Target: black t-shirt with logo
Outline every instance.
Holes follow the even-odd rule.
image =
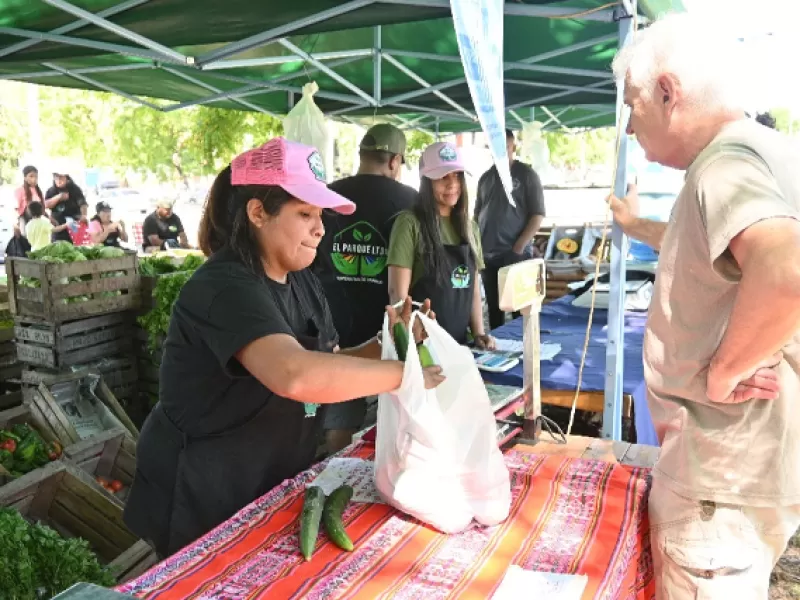
[[[493,166],[481,176],[478,185],[475,218],[480,228],[484,259],[488,261],[508,253],[526,226],[530,218],[536,215],[545,215],[545,208],[543,190],[539,177],[529,165],[515,160],[510,167],[513,188],[512,196],[517,206],[513,206],[509,203],[500,179],[497,169]]]
[[[81,189],[71,179],[64,188],[60,188],[53,186],[48,189],[45,195],[45,200],[49,200],[62,193],[68,193],[68,199],[61,202],[54,207],[51,211],[52,216],[59,225],[64,225],[67,221],[67,217],[76,221],[80,219],[82,214],[81,207],[86,206],[87,202]],[[58,232],[53,233],[53,240],[73,242],[68,230]]]
[[[343,348],[361,344],[375,335],[382,325],[385,308],[389,301],[387,256],[390,236],[395,217],[402,211],[410,209],[416,201],[417,191],[385,176],[360,174],[333,183],[328,187],[356,204],[356,211],[351,215],[343,215],[327,211],[322,215],[326,233],[317,251],[314,269],[323,286]]]
[[[184,228],[180,219],[177,215],[173,213],[166,219],[162,219],[154,212],[147,216],[144,222],[142,231],[144,240],[144,248],[150,246],[149,235],[157,235],[162,241],[171,240],[177,240],[180,234],[184,232]]]

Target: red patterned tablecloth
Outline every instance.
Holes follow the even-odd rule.
[[[383,504],[351,504],[344,514],[346,528],[356,547],[352,553],[341,552],[321,534],[313,561],[304,562],[298,550],[297,532],[304,487],[326,467],[324,462],[288,481],[245,508],[204,537],[136,579],[118,587],[118,591],[146,599],[213,599],[222,600],[268,599],[350,600],[405,599],[439,600],[461,598],[483,600],[491,597],[511,564],[538,571],[588,575],[588,584],[582,600],[652,600],[655,596],[650,553],[646,503],[649,471],[600,461],[534,454],[535,448],[518,447],[505,454],[512,477],[512,513],[503,524],[490,528],[476,527],[457,535],[444,535]],[[351,448],[347,455],[370,459],[375,448],[363,442]]]

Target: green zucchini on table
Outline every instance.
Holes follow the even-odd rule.
[[[299,543],[301,552],[306,561],[310,560],[315,548],[319,530],[320,522],[325,504],[325,495],[322,489],[316,486],[311,486],[306,489],[303,507],[300,519],[300,524]]]
[[[322,519],[327,535],[334,544],[343,550],[350,552],[354,549],[353,543],[347,534],[342,521],[342,515],[353,494],[353,488],[347,485],[342,485],[332,492],[325,502],[322,515]]]

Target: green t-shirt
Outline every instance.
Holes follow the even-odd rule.
[[[420,226],[418,218],[411,211],[405,211],[397,216],[391,234],[388,252],[388,265],[412,269],[411,287],[424,275],[424,264],[420,239]],[[463,243],[459,235],[454,228],[450,218],[439,216],[439,225],[443,243],[447,245],[458,245]],[[480,234],[477,223],[470,221],[470,238],[469,242],[474,250],[477,270],[484,270],[484,264],[480,239]]]

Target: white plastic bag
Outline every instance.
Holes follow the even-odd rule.
[[[329,131],[328,124],[323,113],[315,103],[313,97],[319,88],[315,81],[303,85],[302,97],[289,112],[283,120],[284,137],[288,140],[312,146],[318,150],[322,156],[325,168],[326,176],[330,182],[330,176],[333,172],[333,139]]]
[[[446,533],[455,533],[466,529],[474,518],[480,524],[490,526],[502,522],[509,514],[511,499],[509,473],[497,444],[495,422],[488,395],[470,350],[460,345],[434,321],[416,311],[411,315],[410,332],[416,319],[420,319],[428,334],[426,342],[434,359],[442,367],[446,380],[434,390],[426,390],[416,345],[410,339],[401,387],[394,392],[381,394],[378,407],[375,470],[376,488],[387,503]],[[383,328],[382,359],[398,360],[386,317]]]

